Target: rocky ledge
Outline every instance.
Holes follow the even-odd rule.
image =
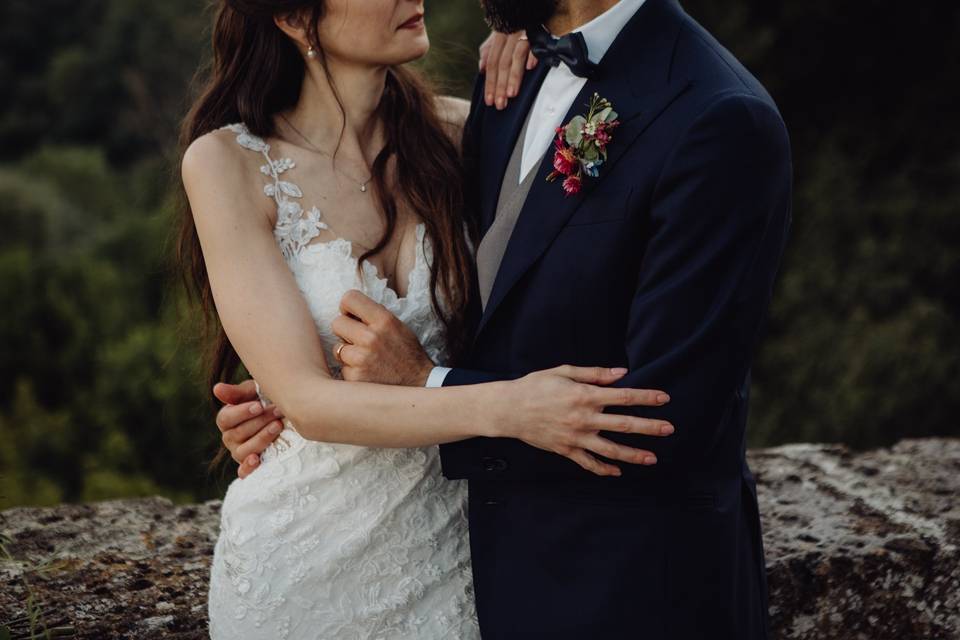
[[[841,446],[801,444],[751,451],[750,464],[758,481],[763,522],[774,639],[793,640],[955,640],[960,638],[960,439],[905,440],[891,448],[855,454]],[[0,638],[4,624],[13,630],[13,638],[30,638],[29,606],[55,635],[79,638],[187,639],[205,637],[205,601],[208,568],[218,525],[218,502],[180,507],[160,498],[44,508],[17,508],[0,513],[0,530],[11,558],[0,561]]]

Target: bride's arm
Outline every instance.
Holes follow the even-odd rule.
[[[470,101],[460,98],[452,96],[439,96],[435,97],[437,113],[445,130],[451,141],[459,147],[463,133],[465,123],[469,115],[471,109],[471,105]]]
[[[650,452],[615,445],[597,434],[601,430],[660,435],[664,422],[603,414],[603,407],[615,405],[658,405],[656,392],[600,388],[578,382],[594,377],[594,371],[566,368],[532,374],[519,381],[437,389],[400,387],[341,381],[331,377],[313,319],[276,244],[269,213],[251,204],[263,196],[250,186],[250,169],[234,152],[230,139],[209,134],[195,142],[184,157],[182,173],[204,255],[216,308],[227,335],[248,370],[303,436],[315,440],[379,447],[411,447],[450,442],[476,436],[512,437],[564,456],[599,474],[617,474],[616,467],[601,463],[587,453],[587,449],[615,460],[641,463]]]

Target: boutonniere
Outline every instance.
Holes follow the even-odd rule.
[[[556,129],[555,152],[553,165],[554,169],[546,179],[551,182],[563,176],[562,188],[567,196],[577,195],[581,190],[584,176],[595,178],[599,176],[600,168],[607,160],[607,146],[612,140],[612,131],[621,124],[617,115],[609,101],[595,93],[592,98],[586,116],[578,115],[567,124]]]

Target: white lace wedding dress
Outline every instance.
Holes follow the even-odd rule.
[[[479,639],[474,605],[465,510],[466,485],[441,477],[438,448],[380,449],[306,441],[288,420],[279,438],[264,454],[262,465],[249,478],[232,482],[223,501],[220,536],[215,547],[209,595],[210,635],[217,639],[430,640]],[[431,306],[429,284],[430,245],[419,225],[416,264],[410,275],[408,295],[400,298],[370,263],[363,263],[359,274],[349,240],[321,238],[331,233],[315,207],[306,212],[299,202],[303,191],[281,176],[296,166],[289,158],[271,159],[270,145],[238,124],[227,126],[241,146],[263,156],[264,193],[275,200],[278,210],[275,237],[313,316],[331,366],[336,364],[330,349],[339,341],[330,329],[343,293],[357,287],[393,312],[414,331],[434,361],[444,360],[443,329]]]

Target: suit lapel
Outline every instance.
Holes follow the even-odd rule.
[[[516,97],[504,111],[491,110],[483,127],[494,132],[489,146],[489,158],[483,172],[484,177],[483,186],[485,197],[482,204],[481,219],[481,236],[486,233],[493,221],[506,169],[523,125],[550,67],[541,63],[533,71],[526,74]]]
[[[581,195],[566,197],[558,181],[551,183],[546,180],[552,169],[554,151],[552,145],[543,160],[505,251],[490,297],[476,332],[481,332],[507,294],[550,245],[568,220],[594,189],[602,188],[603,180],[641,134],[690,85],[686,78],[670,79],[670,60],[680,27],[673,0],[647,0],[623,29],[600,64],[597,75],[587,82],[563,120],[568,123],[574,116],[586,113],[590,97],[595,93],[609,100],[619,115],[622,124],[614,132],[607,163],[602,167],[598,178],[586,180]],[[503,152],[504,166],[513,146]],[[502,183],[502,172],[496,171],[499,176]]]

